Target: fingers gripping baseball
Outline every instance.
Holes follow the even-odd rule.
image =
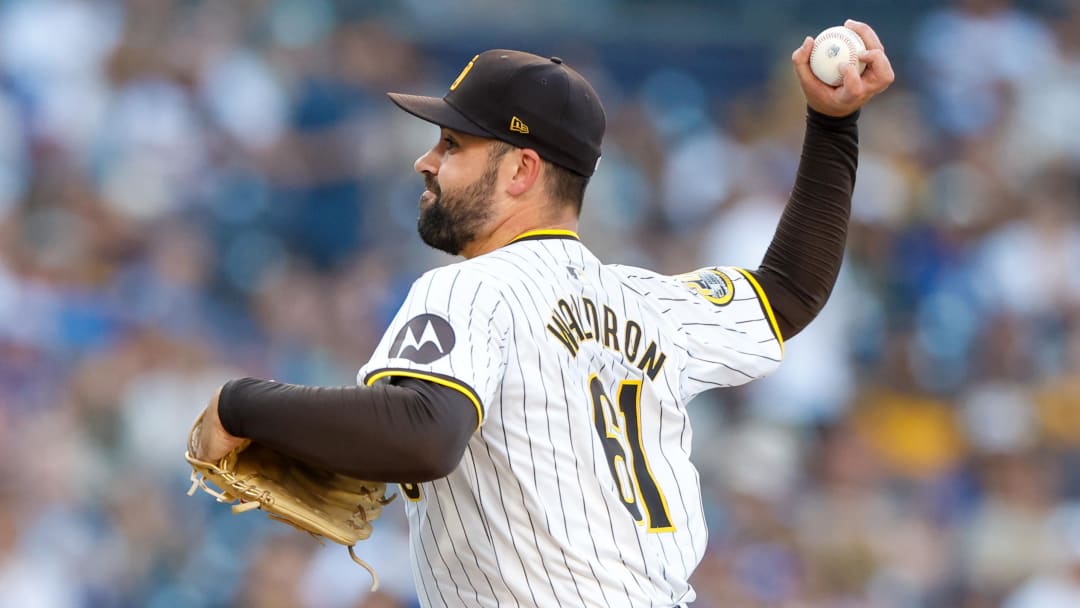
[[[831,86],[820,80],[811,68],[810,60],[814,49],[814,38],[807,37],[792,55],[793,66],[810,108],[827,115],[843,116],[853,113],[873,97],[888,88],[896,77],[878,35],[867,24],[848,19],[843,26],[859,35],[867,49],[857,52],[857,60],[867,67],[861,73],[854,62],[839,68],[844,78],[839,86]]]

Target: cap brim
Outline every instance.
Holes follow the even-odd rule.
[[[439,126],[481,137],[492,137],[492,134],[488,132],[456,110],[441,98],[395,93],[387,93],[388,97],[399,107],[405,111],[421,119]]]

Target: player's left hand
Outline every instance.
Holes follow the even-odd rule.
[[[220,420],[218,412],[218,405],[221,389],[220,387],[214,394],[202,416],[202,420],[198,433],[195,457],[206,462],[217,462],[243,443],[244,439],[230,434],[224,428]]]
[[[792,62],[808,104],[813,109],[823,114],[840,117],[855,112],[874,96],[888,88],[895,79],[894,72],[880,40],[872,28],[864,23],[849,19],[843,25],[856,32],[863,40],[867,49],[859,54],[859,59],[867,65],[861,76],[855,66],[849,65],[842,69],[844,78],[841,87],[832,87],[822,82],[811,71],[809,59],[813,48],[813,38],[808,36],[792,55]]]

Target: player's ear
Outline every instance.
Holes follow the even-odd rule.
[[[507,193],[513,196],[519,196],[527,192],[534,187],[541,171],[542,161],[536,151],[529,148],[521,148],[516,156],[516,162],[515,171],[507,188]]]

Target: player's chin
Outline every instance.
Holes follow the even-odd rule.
[[[456,256],[463,248],[463,237],[456,228],[455,223],[447,214],[437,199],[424,206],[422,203],[417,223],[417,231],[424,243],[436,249]]]
[[[453,255],[458,255],[463,248],[460,239],[456,238],[452,235],[442,232],[434,232],[420,227],[419,234],[421,239],[426,245],[443,252]]]

